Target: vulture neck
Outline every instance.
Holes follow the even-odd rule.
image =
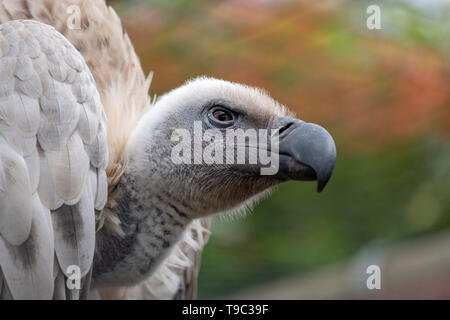
[[[164,188],[167,178],[155,176],[151,161],[147,159],[136,161],[131,159],[117,186],[116,206],[111,209],[120,220],[124,236],[107,228],[102,228],[97,234],[97,251],[95,256],[93,273],[94,285],[99,286],[127,286],[136,284],[149,277],[169,254],[174,245],[179,241],[191,219],[193,209],[183,202],[178,200]]]

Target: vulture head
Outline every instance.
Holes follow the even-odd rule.
[[[123,235],[119,237],[104,229],[100,230],[98,245],[98,253],[95,257],[93,276],[96,284],[131,285],[148,278],[167,256],[174,244],[178,242],[188,226],[193,220],[221,213],[243,211],[268,192],[274,186],[286,180],[317,180],[317,188],[320,192],[329,180],[335,163],[336,153],[334,141],[328,132],[320,126],[293,118],[286,108],[271,98],[262,90],[222,80],[202,77],[192,80],[160,97],[140,119],[126,146],[124,153],[126,160],[125,169],[116,188],[111,194],[116,204],[110,209],[118,218]]]
[[[336,157],[335,143],[329,133],[322,127],[293,118],[286,108],[259,89],[222,80],[202,77],[189,81],[184,85],[162,96],[140,122],[130,142],[129,157],[137,159],[150,159],[151,179],[147,179],[146,186],[175,195],[190,209],[185,213],[191,218],[203,217],[219,212],[234,211],[245,208],[266,193],[272,187],[286,180],[317,180],[317,188],[319,192],[325,187],[332,173]]]

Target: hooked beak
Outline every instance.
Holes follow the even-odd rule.
[[[278,118],[282,127],[279,131],[279,170],[277,177],[288,180],[317,180],[317,191],[320,192],[323,190],[330,178],[335,165],[336,157],[336,149],[334,141],[330,134],[325,129],[318,125],[311,123],[307,123],[297,119],[285,118]]]

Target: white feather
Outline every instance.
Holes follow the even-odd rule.
[[[58,272],[54,282],[54,290],[53,297],[51,297],[55,300],[65,300],[66,298],[66,280],[64,275],[62,272]],[[59,264],[55,269],[59,270]]]
[[[97,135],[92,143],[86,147],[87,152],[91,161],[91,163],[94,167],[105,169],[108,163],[108,153],[106,137],[106,127],[100,122],[98,131]]]
[[[55,48],[55,51],[51,51],[47,52],[48,66],[49,71],[53,78],[58,81],[63,82],[64,82],[67,76],[68,68],[69,68],[65,62],[63,56],[60,51],[59,48]]]
[[[90,190],[94,196],[94,200],[97,193],[97,183],[98,185],[97,178],[97,169],[91,165],[88,172],[88,182],[90,186]]]
[[[18,96],[16,107],[16,121],[17,125],[25,137],[34,137],[38,131],[40,119],[40,108],[39,104],[38,99],[29,97],[25,95],[21,94],[16,94],[17,98]]]
[[[44,71],[43,69],[41,74],[40,72],[40,77],[43,88],[43,95],[48,99],[52,99],[52,100],[56,99],[58,95],[58,91],[62,91],[64,85],[58,82],[57,82],[52,78],[48,72],[47,67]],[[43,61],[38,65],[42,66],[45,62],[45,66],[46,68],[47,60],[43,57],[45,56],[41,55]],[[37,65],[38,63],[37,58],[36,60],[35,59]],[[59,90],[57,90],[57,85],[58,87]]]
[[[26,52],[22,52],[22,55],[19,56],[15,65],[15,71],[14,73],[17,78],[21,80],[27,80],[31,78],[35,73],[34,67],[29,56],[23,54]]]
[[[61,151],[47,151],[46,153],[50,170],[56,193],[64,200],[68,201],[72,200],[78,196],[82,190],[86,179],[87,172],[89,168],[89,159],[84,148],[84,145],[78,133],[74,133],[70,138],[66,146]]]
[[[33,72],[33,73],[30,78],[29,78],[25,80],[21,80],[16,78],[15,84],[16,90],[17,90],[26,95],[33,98],[37,98],[42,95],[42,85],[39,77],[36,72]]]
[[[0,135],[0,233],[9,243],[17,245],[23,243],[28,237],[31,226],[32,209],[31,208],[31,190],[30,183],[27,172],[28,172],[25,162],[8,144]]]
[[[83,195],[78,203],[73,206],[64,205],[58,209],[52,212],[52,217],[55,235],[55,248],[57,257],[60,265],[63,272],[68,276],[68,267],[72,265],[76,265],[80,267],[82,276],[85,276],[91,267],[94,253],[95,241],[95,216],[93,202],[88,188],[84,188]]]
[[[64,55],[64,59],[67,64],[72,68],[79,72],[83,70],[83,65],[80,58],[79,54],[76,51],[72,50],[73,51],[69,51]]]
[[[3,35],[4,34],[0,33],[0,57],[4,57],[8,51],[9,49],[9,45],[6,39]]]
[[[12,57],[3,57],[0,64],[0,83],[4,83],[10,80],[14,72],[16,64],[17,59],[18,58],[10,56]]]
[[[34,193],[36,192],[38,187],[40,174],[40,161],[38,152],[36,148],[35,147],[35,151],[33,153],[26,157],[24,157],[24,160],[27,166],[30,183],[31,192]]]
[[[0,264],[12,295],[16,299],[50,299],[53,294],[53,265],[54,249],[52,232],[46,220],[50,214],[48,209],[43,207],[36,193],[32,199],[33,215],[30,236],[24,243],[18,246],[9,243],[0,237]]]
[[[57,97],[54,99],[50,99],[46,97],[41,97],[40,102],[42,113],[39,131],[38,132],[38,140],[41,146],[45,150],[60,150],[62,146],[66,145],[70,136],[72,135],[76,128],[79,118],[80,108],[69,91],[68,87],[62,85],[56,87]]]
[[[17,126],[9,126],[4,123],[0,122],[0,130],[3,136],[11,147],[19,154],[23,156],[27,156],[34,152],[36,148],[36,136],[26,137],[23,134],[18,128]]]
[[[14,89],[14,84],[15,82],[13,78],[10,79],[4,82],[0,82],[0,99],[10,96],[13,93]],[[4,59],[4,58],[5,57],[1,58]]]
[[[91,80],[88,75],[87,73],[81,72],[83,73],[78,73],[76,78],[74,82],[74,93],[76,97],[78,102],[82,103],[87,101],[92,97],[93,91],[93,86]]]
[[[102,210],[104,207],[107,201],[108,185],[106,173],[107,172],[103,169],[97,169],[97,184],[95,200],[95,209],[98,210]]]
[[[4,121],[7,125],[13,125],[15,122],[16,113],[14,105],[17,103],[18,95],[11,92],[11,94],[7,93],[3,96],[0,93],[0,119]],[[2,64],[0,61],[0,65]],[[0,86],[2,86],[1,82]]]
[[[40,177],[38,187],[38,192],[41,200],[44,205],[51,210],[54,210],[60,207],[64,202],[62,198],[57,195],[54,184],[52,179],[52,175],[48,165],[47,157],[43,151],[39,151],[40,165]]]
[[[24,39],[25,49],[26,49],[25,52],[28,56],[34,60],[36,58],[40,56],[40,48],[39,43],[33,35],[29,34],[27,34],[25,40]],[[37,71],[36,68],[35,71]]]
[[[83,142],[87,144],[91,144],[97,135],[97,131],[99,126],[99,122],[97,114],[95,109],[92,110],[91,104],[86,102],[82,103],[78,126],[78,128],[80,135],[83,140]]]

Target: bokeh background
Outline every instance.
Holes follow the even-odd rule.
[[[318,196],[312,183],[286,183],[260,204],[244,219],[214,222],[212,236],[204,251],[199,281],[199,298],[450,298],[450,1],[384,1],[204,0],[117,0],[108,1],[119,13],[140,57],[144,70],[155,72],[151,94],[161,94],[198,75],[207,75],[266,88],[275,99],[293,109],[299,118],[324,125],[335,138],[338,154],[335,172],[325,191]],[[368,290],[366,268],[369,264],[379,264],[382,274],[381,290]],[[369,30],[366,26],[367,6],[377,4],[381,10],[381,30]]]

